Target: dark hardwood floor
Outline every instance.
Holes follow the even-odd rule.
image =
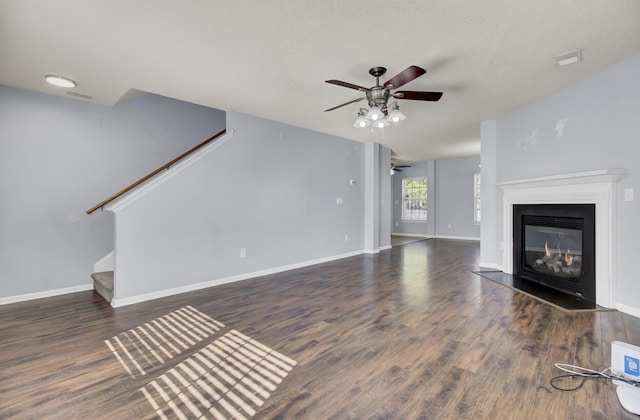
[[[392,235],[391,238],[391,245],[393,246],[404,245],[415,242],[419,241],[428,240],[427,238],[423,237],[408,236],[398,235]]]
[[[566,312],[472,273],[477,267],[480,246],[475,242],[437,239],[406,244],[373,256],[365,255],[115,309],[90,292],[0,306],[0,418],[116,419],[226,417],[336,419],[493,418],[538,419],[637,418],[620,407],[612,383],[593,379],[573,393],[553,390],[548,381],[559,373],[553,364],[559,362],[597,368],[610,365],[610,341],[619,340],[640,345],[640,319],[617,312]]]

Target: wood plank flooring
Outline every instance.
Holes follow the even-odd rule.
[[[594,369],[610,365],[610,342],[614,339],[640,345],[640,319],[617,312],[566,312],[476,275],[479,243],[437,239],[396,246],[375,256],[365,255],[115,309],[91,292],[0,306],[0,418],[128,419],[163,418],[196,418],[417,419],[474,418],[536,419],[635,418],[619,405],[612,383],[592,380],[576,392],[560,392],[551,387],[548,380],[559,374],[553,363],[573,363]]]

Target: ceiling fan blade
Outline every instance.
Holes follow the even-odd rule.
[[[396,89],[405,84],[426,73],[425,69],[413,65],[404,70],[403,71],[384,83],[384,87],[389,87],[392,89]]]
[[[327,80],[324,82],[336,85],[353,89],[365,92],[370,90],[367,88],[363,87],[353,84],[337,80]]]
[[[324,111],[325,112],[331,111],[349,104],[361,101],[362,100],[366,98],[362,97],[357,99],[356,99],[331,108]]]
[[[410,91],[398,91],[393,93],[393,97],[397,99],[419,100],[422,101],[438,101],[442,97],[443,93],[441,92],[432,92]]]
[[[411,165],[391,165],[395,168],[407,168],[411,167]]]

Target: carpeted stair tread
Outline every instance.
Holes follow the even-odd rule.
[[[90,276],[94,279],[94,290],[104,298],[107,302],[111,303],[113,296],[113,283],[114,271],[107,271],[103,272],[94,273]]]

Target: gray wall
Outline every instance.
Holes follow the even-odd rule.
[[[480,156],[473,156],[466,158],[422,162],[412,164],[412,166],[394,174],[392,178],[393,186],[393,234],[417,235],[432,237],[447,237],[465,239],[480,239],[480,225],[473,222],[473,184],[474,174],[479,171]],[[404,222],[401,218],[402,196],[402,178],[427,176],[428,190],[428,211],[427,222]]]
[[[465,158],[435,161],[436,203],[436,235],[440,237],[451,237],[471,239],[480,239],[480,224],[474,223],[474,174],[480,171],[480,155]]]
[[[113,249],[113,216],[108,212],[85,215],[87,209],[225,127],[224,112],[153,95],[144,95],[114,107],[104,107],[81,101],[38,94],[0,86],[0,298],[44,293],[61,289],[89,286],[94,263]]]
[[[640,283],[637,279],[637,239],[640,235],[640,207],[637,200],[628,202],[623,201],[623,190],[640,186],[640,119],[638,115],[640,108],[640,53],[601,72],[591,76],[564,89],[496,120],[494,140],[487,134],[487,149],[483,142],[482,155],[483,172],[486,166],[485,162],[495,161],[495,182],[611,168],[625,168],[628,174],[619,181],[616,201],[617,207],[616,256],[618,289],[616,298],[618,302],[640,313],[640,305],[636,299],[640,294]],[[500,252],[494,252],[499,248],[502,235],[501,194],[493,185],[495,200],[482,203],[494,208],[483,207],[483,213],[494,212],[498,215],[497,224],[491,227],[483,225],[494,230],[495,234],[483,234],[482,253],[483,262],[498,265],[502,264]],[[483,188],[491,188],[489,184],[483,184]]]
[[[363,251],[364,245],[364,144],[229,111],[227,115],[228,130],[235,129],[234,137],[170,180],[116,214],[116,300],[121,301],[173,289],[187,288],[193,285],[318,259]],[[240,258],[240,248],[246,248],[246,258]],[[350,186],[350,179],[356,179],[356,185]],[[342,198],[342,204],[335,203],[338,197]]]

